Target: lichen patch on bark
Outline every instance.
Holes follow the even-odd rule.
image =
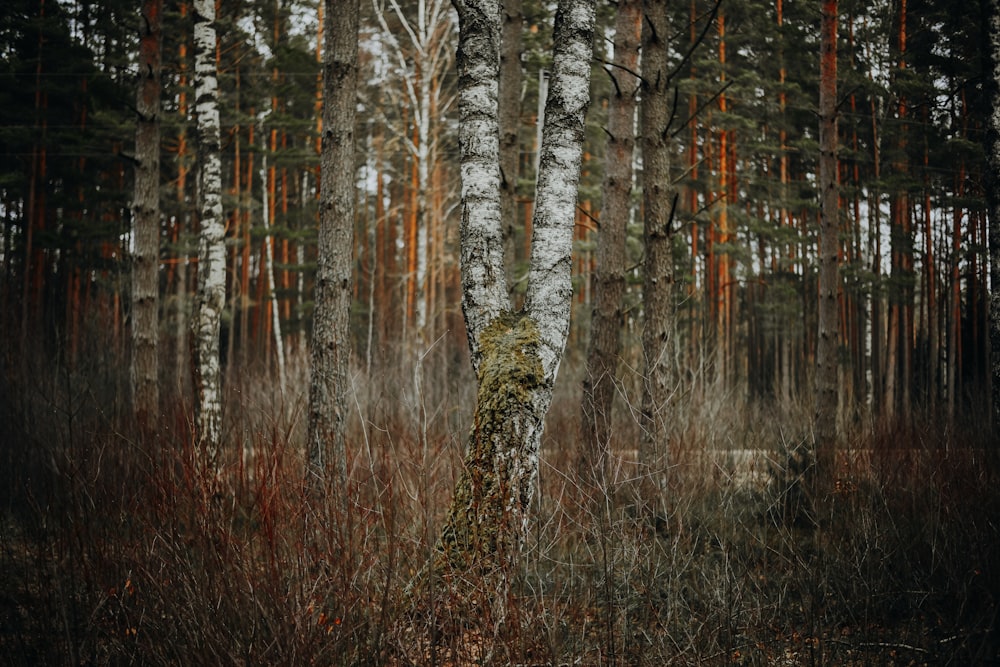
[[[486,565],[505,562],[519,548],[518,539],[529,503],[536,465],[538,436],[542,424],[534,405],[538,390],[544,387],[545,379],[539,354],[540,338],[537,323],[527,315],[504,312],[485,328],[480,338],[482,356],[478,374],[479,384],[475,417],[464,466],[438,547],[442,560],[452,569],[466,570],[478,564]]]

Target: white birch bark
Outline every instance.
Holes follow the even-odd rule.
[[[286,372],[285,355],[274,273],[274,240],[270,233],[270,210],[268,196],[267,175],[268,163],[266,150],[262,155],[261,168],[260,172],[262,188],[262,217],[265,234],[265,255],[266,263],[265,270],[267,277],[272,318],[272,324],[277,361],[280,393],[284,396],[286,389]],[[264,136],[262,123],[261,128],[261,135]]]
[[[219,348],[221,317],[225,302],[225,264],[223,212],[221,193],[220,124],[218,102],[215,14],[215,0],[194,0],[195,110],[197,120],[199,171],[200,230],[197,298],[194,325],[195,380],[198,440],[210,466],[216,462],[221,444],[222,411]]]
[[[458,71],[459,75],[459,140],[461,156],[461,193],[460,264],[464,313],[474,369],[478,372],[480,362],[479,339],[483,329],[503,312],[511,309],[507,294],[503,252],[500,197],[498,99],[500,47],[500,5],[498,0],[463,0],[455,3],[460,23]]]
[[[532,227],[533,231],[529,277],[525,306],[526,313],[537,320],[541,341],[540,356],[546,379],[552,382],[557,372],[569,330],[572,294],[571,273],[571,254],[586,112],[590,99],[590,80],[595,4],[588,0],[579,0],[574,2],[560,2],[557,9],[553,38],[553,55],[539,163],[539,173]]]
[[[500,173],[498,103],[501,10],[499,0],[456,0],[460,21],[459,59],[459,95],[462,186],[461,264],[464,308],[473,362],[479,383],[475,421],[464,466],[439,543],[439,567],[466,569],[474,566],[499,575],[499,593],[491,598],[495,614],[502,615],[507,570],[520,551],[538,470],[538,453],[543,421],[552,399],[552,387],[568,334],[571,296],[570,259],[586,110],[589,103],[589,80],[595,5],[593,0],[560,0],[555,19],[553,69],[544,132],[532,245],[532,263],[524,313],[511,313],[506,286],[500,207]]]
[[[407,106],[412,114],[416,137],[416,142],[404,128],[400,135],[404,144],[416,162],[417,174],[416,212],[418,225],[415,276],[415,323],[417,340],[423,344],[427,322],[427,284],[429,268],[429,227],[427,195],[430,189],[430,176],[434,159],[432,144],[433,125],[449,106],[449,102],[441,98],[441,87],[433,83],[442,79],[445,71],[451,64],[451,57],[445,46],[450,43],[445,37],[452,29],[452,17],[449,13],[450,3],[446,0],[418,0],[415,7],[416,16],[409,15],[396,0],[389,0],[392,11],[409,43],[409,48],[404,48],[386,20],[385,11],[377,1],[373,0],[376,17],[404,75],[403,80]],[[407,62],[407,51],[411,52],[412,66]]]

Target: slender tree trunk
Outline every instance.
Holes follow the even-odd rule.
[[[912,316],[913,308],[912,267],[913,263],[912,250],[913,243],[909,194],[903,186],[893,196],[890,208],[892,271],[889,294],[889,336],[887,348],[886,395],[886,414],[891,420],[900,417],[908,420],[910,412],[910,387],[912,380]],[[900,96],[897,108],[897,119],[899,123],[899,135],[896,150],[899,157],[894,166],[895,173],[902,178],[908,178],[909,165],[907,157],[907,130],[908,102],[905,96]],[[906,69],[907,35],[907,0],[900,0],[900,7],[897,41],[900,59],[898,66],[900,70]]]
[[[265,265],[262,269],[266,274],[278,373],[280,394],[284,396],[286,389],[286,371],[285,356],[278,298],[276,292],[274,249],[274,237],[271,231],[271,215],[273,211],[273,206],[269,197],[268,188],[262,186],[262,214],[265,237],[263,242],[264,246]],[[268,171],[267,156],[266,152],[262,154],[261,173],[262,183],[266,183]]]
[[[690,237],[690,254],[691,258],[690,277],[690,287],[688,291],[688,315],[690,323],[689,344],[686,361],[689,367],[698,367],[702,339],[705,331],[703,326],[704,312],[700,305],[703,294],[703,276],[699,275],[700,261],[699,238],[701,233],[699,225],[694,213],[699,210],[699,187],[687,186],[687,209],[692,215]],[[687,150],[687,165],[688,175],[692,184],[697,183],[699,179],[699,140],[698,123],[696,119],[699,106],[697,93],[692,92],[689,97],[688,108],[690,131]],[[699,36],[697,27],[698,9],[696,0],[691,0],[689,8],[689,48],[694,49],[698,43]],[[697,70],[693,64],[690,70],[689,78],[692,88],[697,80]],[[695,373],[695,383],[702,379],[702,373]],[[709,224],[707,234],[711,233]]]
[[[252,229],[252,217],[249,202],[242,211],[241,220],[242,239],[241,244],[240,305],[239,329],[240,333],[239,357],[242,368],[246,368],[248,363],[251,337],[250,332],[251,288],[251,256],[253,248],[251,235]],[[254,147],[255,135],[253,123],[248,123],[247,129],[248,137],[248,146],[243,191],[248,200],[252,197],[254,176]]]
[[[26,350],[30,334],[34,334],[41,317],[42,304],[41,277],[43,258],[35,245],[35,234],[44,228],[45,214],[46,137],[47,131],[46,113],[47,109],[47,94],[43,89],[42,79],[46,53],[45,46],[44,26],[46,15],[45,0],[39,0],[38,19],[37,60],[35,68],[34,111],[34,130],[36,138],[32,148],[28,193],[26,204],[26,222],[23,273],[23,289],[21,303],[21,348]],[[26,354],[22,359],[22,364],[27,362]]]
[[[221,379],[219,344],[222,311],[225,305],[225,259],[223,213],[221,194],[220,124],[219,116],[216,49],[215,0],[194,0],[195,98],[198,134],[200,225],[197,306],[194,328],[195,379],[198,441],[205,456],[205,463],[210,466],[216,464],[221,444],[222,418]]]
[[[717,274],[716,280],[715,319],[717,354],[717,377],[723,387],[730,390],[734,376],[732,370],[735,361],[731,355],[730,280],[731,257],[727,249],[720,253],[717,248],[716,260]],[[729,208],[730,204],[729,174],[730,168],[729,155],[730,131],[723,126],[718,133],[718,162],[717,166],[718,202],[716,208],[717,242],[726,248],[730,238]],[[721,12],[717,20],[719,43],[719,59],[721,92],[718,97],[718,106],[723,119],[728,112],[728,100],[725,90],[727,79],[727,63],[725,17]]]
[[[662,500],[668,459],[668,424],[671,417],[670,400],[673,389],[674,317],[673,219],[677,198],[669,173],[669,127],[671,120],[671,83],[668,79],[670,22],[667,4],[657,0],[644,0],[643,7],[642,48],[643,100],[640,109],[640,127],[643,161],[642,185],[643,191],[645,257],[643,289],[644,317],[642,345],[645,362],[641,419],[642,429],[639,458],[654,483],[654,490]]]
[[[937,409],[939,398],[939,366],[940,362],[939,339],[939,309],[938,282],[933,235],[931,193],[930,183],[925,183],[924,214],[924,241],[925,259],[924,264],[926,280],[927,332],[928,350],[926,388],[928,405],[933,409]],[[925,146],[925,167],[929,169],[929,160]]]
[[[352,260],[355,206],[354,133],[358,68],[359,0],[325,0],[325,23],[323,139],[321,163],[320,221],[310,375],[307,458],[312,484],[324,480],[342,488],[346,477],[346,431],[349,366],[352,350],[349,327],[350,306],[353,292]]]
[[[473,364],[479,383],[475,421],[463,469],[438,543],[439,557],[434,570],[475,568],[500,574],[499,590],[492,598],[502,616],[508,568],[518,554],[526,532],[528,512],[538,470],[538,454],[543,420],[552,399],[552,389],[568,334],[572,292],[570,273],[575,204],[581,163],[585,113],[589,103],[590,66],[595,9],[594,0],[561,0],[556,11],[551,82],[546,108],[535,209],[528,289],[523,312],[511,314],[504,269],[500,192],[498,97],[501,12],[499,0],[456,0],[460,24],[458,57],[461,167],[462,178],[461,261],[464,311]]]
[[[837,441],[838,373],[837,355],[839,340],[838,313],[839,271],[838,263],[839,247],[839,197],[837,155],[837,40],[838,6],[837,0],[824,0],[822,9],[820,74],[819,127],[820,146],[819,177],[821,220],[819,247],[819,291],[815,389],[815,443],[818,451],[828,451]]]
[[[961,276],[960,272],[963,210],[960,204],[955,206],[953,213],[950,277],[951,281],[950,304],[951,320],[949,330],[947,381],[949,419],[954,419],[958,405],[959,390],[961,382],[961,372],[963,351],[962,342]],[[963,159],[959,166],[959,171],[956,175],[956,199],[960,202],[964,194],[965,166]]]
[[[160,177],[160,125],[162,0],[144,0],[141,15],[139,64],[141,76],[137,94],[136,163],[132,216],[134,243],[132,287],[132,357],[131,374],[134,408],[140,423],[145,425],[158,414],[159,395],[158,366],[159,237],[160,231],[159,183]]]
[[[190,258],[188,251],[188,234],[191,221],[188,199],[188,178],[190,157],[188,147],[188,51],[187,34],[181,36],[177,54],[178,83],[177,104],[177,114],[180,125],[177,134],[177,154],[176,204],[180,212],[174,222],[175,240],[178,251],[177,264],[178,268],[174,304],[177,321],[175,331],[174,368],[175,390],[180,397],[184,397],[190,387],[189,373],[191,369],[192,356],[189,349],[190,327],[188,316]],[[189,4],[182,0],[178,7],[181,20],[185,21],[189,11]]]
[[[612,430],[612,407],[624,316],[626,228],[630,217],[635,137],[635,120],[638,86],[637,77],[642,20],[641,0],[623,0],[619,3],[615,26],[614,64],[609,71],[614,87],[608,110],[607,145],[598,236],[594,302],[586,373],[583,386],[582,415],[583,450],[580,457],[581,473],[602,479]]]
[[[776,18],[779,34],[779,105],[781,128],[779,132],[779,147],[780,151],[779,166],[780,199],[779,216],[779,227],[790,226],[789,213],[787,206],[789,199],[789,148],[787,144],[787,94],[785,88],[787,73],[785,62],[783,27],[784,23],[783,0],[776,0]],[[791,358],[792,332],[778,328],[776,345],[780,348],[780,363],[781,375],[779,380],[781,401],[782,406],[786,409],[790,409],[792,392],[791,381]],[[783,243],[777,251],[783,256],[788,253],[788,248]],[[778,261],[778,268],[783,273],[787,272]],[[792,267],[788,267],[787,273],[792,273]]]
[[[992,389],[992,413],[994,428],[1000,423],[1000,0],[983,0],[985,24],[983,32],[989,41],[986,51],[989,68],[985,78],[989,97],[986,156],[987,162],[988,245],[990,267],[989,318],[989,334],[991,346],[990,377]]]
[[[416,117],[418,124],[416,130],[417,143],[416,150],[417,169],[416,210],[417,222],[415,280],[416,289],[415,304],[415,339],[422,352],[427,343],[427,333],[429,245],[430,228],[432,220],[428,210],[428,192],[430,188],[431,156],[430,135],[433,110],[431,100],[431,71],[426,67],[427,63],[419,68],[418,92],[419,112]],[[427,25],[421,25],[421,35],[426,38]]]
[[[879,124],[874,99],[871,106],[874,187],[869,200],[869,242],[873,280],[870,300],[871,310],[869,332],[869,348],[871,352],[869,367],[870,402],[873,414],[885,413],[885,382],[884,363],[885,351],[883,293],[882,278],[881,225],[881,195],[878,188],[881,176],[881,158]]]

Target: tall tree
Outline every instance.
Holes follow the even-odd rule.
[[[608,106],[607,143],[599,225],[593,311],[582,403],[582,427],[584,446],[580,459],[582,474],[602,473],[612,430],[611,416],[624,315],[626,231],[631,207],[635,137],[635,116],[639,82],[637,77],[642,23],[642,0],[620,0],[616,16],[613,64],[606,70],[614,85]]]
[[[986,26],[984,32],[988,40],[985,62],[989,65],[985,77],[988,94],[987,144],[986,151],[988,169],[987,190],[988,216],[988,236],[990,267],[989,333],[991,344],[991,366],[992,402],[994,425],[1000,425],[1000,0],[983,0],[983,9]]]
[[[838,301],[839,285],[839,215],[837,103],[837,50],[838,0],[823,0],[821,22],[819,113],[819,176],[820,209],[818,334],[816,356],[815,391],[815,436],[817,448],[825,450],[835,443],[837,436],[838,369],[837,358],[839,339]]]
[[[197,419],[197,438],[208,465],[215,464],[221,443],[222,418],[221,377],[219,349],[222,311],[225,305],[225,259],[220,146],[220,124],[216,49],[215,0],[194,0],[194,22],[193,38],[195,50],[195,111],[197,119],[199,173],[199,201],[200,221],[197,298],[194,325],[194,367]]]
[[[464,466],[438,543],[439,555],[433,569],[480,570],[499,573],[502,587],[508,566],[517,555],[527,528],[527,518],[539,465],[538,455],[543,421],[551,402],[553,386],[568,335],[572,294],[571,253],[589,86],[595,11],[595,0],[559,0],[555,18],[552,70],[543,131],[527,292],[523,310],[512,313],[505,275],[500,198],[498,98],[501,10],[499,0],[456,0],[460,26],[458,54],[461,170],[462,174],[461,263],[464,311],[473,366],[478,380],[477,406]],[[495,598],[502,604],[503,590]]]
[[[349,332],[350,307],[353,294],[352,263],[354,219],[354,132],[358,67],[359,0],[325,0],[323,72],[324,88],[320,199],[320,218],[310,376],[308,436],[308,463],[311,476],[322,478],[332,474],[331,483],[342,483],[346,473],[346,406],[349,364],[352,348]]]
[[[139,81],[136,106],[137,113],[134,193],[132,205],[132,225],[134,242],[132,288],[132,345],[131,374],[134,408],[142,424],[157,414],[159,398],[158,387],[158,319],[160,210],[159,201],[160,160],[161,52],[162,0],[144,0],[141,11],[139,61]]]
[[[670,34],[668,6],[659,0],[643,0],[642,52],[643,88],[640,110],[643,204],[643,235],[645,251],[643,290],[643,323],[642,344],[644,364],[640,452],[640,461],[651,475],[657,492],[662,491],[667,459],[667,422],[669,418],[674,337],[674,307],[673,220],[677,199],[670,175],[670,153],[671,95],[668,38]]]
[[[896,133],[893,150],[892,167],[896,185],[890,204],[891,272],[889,282],[889,310],[885,380],[885,415],[889,420],[910,418],[912,373],[913,263],[913,243],[909,186],[909,102],[907,85],[912,76],[908,69],[908,23],[907,0],[896,0],[897,22],[895,39],[897,60],[893,74],[896,99]]]

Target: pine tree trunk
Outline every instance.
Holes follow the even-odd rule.
[[[899,418],[910,419],[910,387],[912,379],[912,326],[913,290],[911,286],[913,258],[913,243],[909,194],[904,185],[894,195],[890,205],[891,227],[890,239],[892,256],[890,286],[890,301],[887,382],[887,415],[892,420]],[[909,113],[906,95],[901,95],[897,107],[897,118],[899,129],[896,151],[899,157],[893,166],[897,176],[907,179],[909,174],[907,117]],[[907,0],[900,0],[899,9],[897,43],[900,60],[898,66],[900,70],[905,70],[906,64],[908,18],[907,13]]]
[[[40,252],[35,246],[35,235],[44,229],[45,215],[46,145],[47,123],[45,119],[47,108],[47,95],[43,89],[42,78],[46,52],[46,44],[43,27],[46,16],[45,1],[39,0],[38,17],[37,61],[35,67],[34,111],[34,128],[37,138],[32,147],[27,200],[25,204],[26,212],[26,228],[24,232],[23,287],[21,303],[21,349],[27,349],[29,337],[34,334],[41,315],[43,305],[41,280],[44,260]],[[21,361],[27,362],[27,355]]]
[[[873,281],[872,293],[870,297],[871,311],[868,335],[871,354],[869,365],[870,402],[873,414],[877,414],[885,408],[885,384],[884,363],[885,351],[883,294],[882,287],[881,216],[881,195],[877,188],[881,177],[881,159],[879,126],[875,103],[872,99],[871,106],[874,187],[869,200],[869,243]]]
[[[457,0],[460,28],[458,56],[462,193],[461,264],[464,311],[473,364],[479,384],[474,425],[463,469],[440,538],[436,572],[474,569],[499,573],[501,588],[524,539],[537,471],[542,422],[552,399],[552,389],[567,338],[572,294],[570,264],[585,115],[589,102],[590,65],[595,8],[593,0],[561,0],[556,12],[552,72],[541,151],[528,289],[523,313],[511,313],[504,268],[500,197],[498,94],[501,12],[499,0]],[[501,589],[493,599],[502,606],[505,593]]]
[[[819,291],[815,389],[815,438],[817,450],[828,450],[837,440],[838,375],[837,351],[839,342],[838,309],[839,274],[838,270],[839,238],[839,197],[837,155],[838,142],[836,109],[837,101],[837,40],[838,0],[824,0],[822,10],[822,26],[820,71],[819,130],[820,144],[819,181],[821,220],[819,247]]]
[[[789,201],[789,148],[787,144],[787,95],[785,87],[787,72],[785,65],[784,40],[783,34],[784,16],[783,0],[776,0],[776,19],[779,35],[778,55],[779,59],[779,105],[781,129],[779,131],[779,173],[780,201],[778,226],[783,227],[790,224],[787,202]],[[780,351],[775,351],[780,360],[780,375],[777,379],[780,385],[781,406],[786,409],[790,409],[792,392],[791,381],[791,332],[778,330],[776,346]],[[786,244],[781,244],[777,250],[783,257],[788,251]],[[780,260],[777,264],[778,269],[784,273]]]
[[[239,355],[242,368],[246,368],[248,363],[251,338],[250,334],[251,286],[250,276],[252,247],[252,218],[249,204],[242,213],[241,218],[242,239],[241,243],[240,306],[239,328],[240,334]],[[247,127],[248,139],[247,164],[245,171],[245,186],[244,191],[250,195],[253,190],[254,158],[254,142],[255,138],[254,127],[251,122]]]
[[[932,221],[931,189],[929,182],[925,187],[924,214],[924,239],[926,286],[928,361],[926,384],[927,400],[930,408],[936,409],[939,398],[939,366],[940,362],[938,284]],[[925,158],[925,167],[929,168],[929,159]],[[925,147],[925,157],[927,152]]]
[[[235,366],[237,343],[237,313],[240,309],[240,301],[242,294],[239,282],[240,271],[239,262],[242,237],[242,217],[245,208],[241,188],[242,175],[241,168],[241,128],[238,122],[232,129],[233,144],[232,159],[232,182],[229,193],[234,205],[230,212],[227,228],[232,230],[231,235],[232,241],[229,252],[230,257],[227,275],[229,281],[227,291],[230,314],[226,348],[226,367],[232,370]],[[240,68],[235,70],[235,91],[234,110],[238,118],[242,113],[240,96],[241,86]]]
[[[218,102],[215,13],[215,0],[194,0],[195,82],[195,101],[198,135],[200,226],[197,303],[194,325],[194,364],[198,442],[205,456],[205,463],[210,466],[216,464],[221,444],[222,419],[221,378],[219,348],[222,311],[225,305],[225,259],[220,150],[220,122]]]
[[[359,9],[358,0],[325,0],[325,25],[323,139],[321,161],[320,221],[311,359],[308,417],[308,464],[312,484],[322,480],[342,486],[346,475],[346,445],[347,395],[349,384],[349,366],[352,350],[349,327],[350,306],[353,292],[352,277],[354,239],[354,130],[356,110]]]
[[[947,382],[949,419],[954,419],[958,405],[959,392],[962,379],[961,369],[963,352],[962,343],[962,305],[960,271],[963,209],[959,203],[954,207],[953,215],[950,276],[951,280],[950,303],[951,320],[949,330]],[[965,165],[963,160],[955,177],[956,181],[955,191],[959,202],[964,194]]]
[[[137,96],[136,161],[132,218],[134,243],[132,289],[132,356],[131,375],[134,407],[139,423],[145,425],[158,414],[159,393],[158,372],[158,320],[160,207],[159,202],[160,158],[160,125],[162,0],[144,0],[142,9],[139,62],[141,75]]]
[[[668,422],[671,416],[670,399],[673,390],[674,320],[673,216],[677,198],[670,180],[669,165],[669,131],[672,92],[668,78],[670,25],[667,5],[657,0],[645,0],[643,4],[642,52],[643,100],[640,109],[640,127],[643,161],[642,185],[643,189],[645,257],[643,290],[644,318],[642,344],[645,361],[642,406],[642,436],[639,455],[640,461],[655,482],[655,491],[662,496],[668,459]]]
[[[583,450],[580,459],[580,470],[583,475],[596,475],[597,480],[602,479],[612,430],[612,408],[624,315],[626,230],[630,215],[635,137],[635,119],[638,85],[637,77],[642,20],[641,0],[622,0],[618,6],[615,27],[614,65],[610,72],[615,87],[608,108],[607,144],[597,249],[594,303],[586,373],[583,386],[582,415]]]
[[[178,85],[177,102],[177,116],[180,120],[176,138],[177,146],[176,150],[177,172],[175,197],[177,206],[182,211],[175,223],[174,240],[178,241],[177,276],[174,304],[177,322],[175,329],[174,368],[175,390],[178,396],[185,396],[190,384],[189,374],[192,364],[192,355],[189,350],[190,328],[188,313],[190,259],[188,252],[187,236],[191,222],[188,194],[189,155],[187,131],[189,109],[187,96],[188,84],[188,53],[187,34],[181,36],[177,54]],[[178,8],[180,19],[184,22],[188,16],[189,4],[182,0]]]
[[[732,336],[730,314],[730,269],[732,262],[727,246],[730,239],[729,209],[731,193],[729,188],[730,154],[729,147],[730,131],[722,127],[718,133],[717,194],[716,242],[726,249],[716,255],[717,274],[716,279],[715,319],[717,362],[717,378],[726,390],[732,388],[732,367],[735,362],[731,353],[731,340]],[[727,76],[725,16],[720,12],[717,21],[719,42],[720,92],[718,99],[719,110],[723,117],[729,112],[728,101],[725,91]]]
[[[986,155],[987,159],[988,247],[990,262],[989,326],[989,334],[991,346],[990,379],[992,387],[992,414],[995,427],[1000,424],[1000,0],[984,0],[985,25],[984,32],[989,41],[986,51],[989,69],[985,77],[989,98]]]

